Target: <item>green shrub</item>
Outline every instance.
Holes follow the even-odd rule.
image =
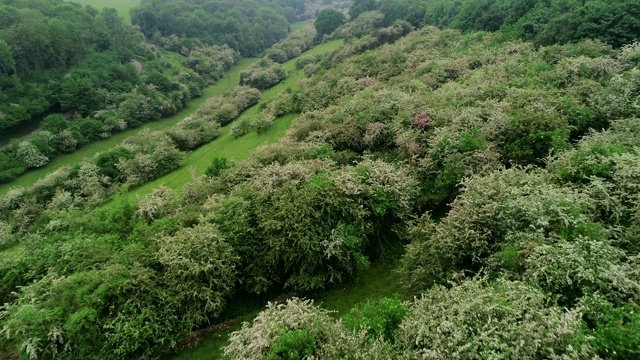
[[[332,319],[327,311],[313,305],[311,300],[288,299],[285,305],[269,303],[266,309],[255,318],[252,324],[244,323],[242,329],[231,334],[230,343],[225,349],[225,355],[234,359],[259,360],[284,359],[299,359],[305,356],[324,360],[334,359],[345,354],[341,345],[345,331],[343,327]]]
[[[541,245],[534,248],[525,260],[525,266],[524,279],[536,284],[552,296],[556,296],[561,304],[570,305],[574,304],[583,296],[596,293],[615,304],[630,302],[637,302],[640,291],[640,264],[627,257],[625,252],[604,241],[596,239],[590,240],[581,237],[570,242],[562,242],[551,245]]]
[[[616,306],[612,303],[597,295],[593,295],[585,299],[581,304],[584,308],[586,322],[589,326],[588,334],[594,337],[594,346],[602,358],[623,359],[636,359],[640,354],[640,310],[637,305],[629,305]]]
[[[228,163],[227,158],[219,157],[214,157],[212,161],[210,166],[205,170],[205,175],[209,177],[216,177],[218,176],[225,170],[229,167]]]
[[[284,67],[270,60],[262,58],[240,73],[240,84],[250,86],[262,90],[266,89],[274,85],[283,80],[287,77],[287,72]]]
[[[246,134],[249,133],[252,127],[252,123],[250,119],[246,118],[242,118],[235,122],[234,123],[231,128],[231,135],[235,138],[237,138],[241,137]]]
[[[316,347],[317,347],[315,338],[307,329],[302,330],[287,331],[276,340],[270,348],[268,356],[265,358],[268,360],[296,360],[312,356]]]
[[[474,358],[479,356],[483,358],[547,358],[557,356],[577,359],[594,357],[595,353],[592,344],[584,333],[580,313],[576,311],[567,311],[558,307],[547,307],[548,299],[539,291],[534,288],[518,282],[499,281],[491,284],[480,280],[469,280],[451,288],[435,287],[414,301],[399,329],[396,342],[405,358],[444,359]]]
[[[251,128],[255,129],[258,134],[261,134],[267,131],[273,124],[275,120],[275,115],[270,112],[262,112],[251,119]]]
[[[117,164],[122,160],[127,160],[131,159],[135,156],[131,151],[123,147],[119,147],[112,150],[104,152],[98,154],[94,159],[95,164],[100,168],[101,173],[109,177],[115,181],[120,181],[122,177],[122,172],[118,169]]]
[[[547,175],[543,172],[511,169],[483,176],[476,176],[466,180],[461,194],[454,202],[451,210],[437,226],[426,215],[420,222],[409,228],[408,234],[412,241],[402,262],[406,285],[415,290],[427,290],[433,282],[444,282],[465,273],[476,273],[480,271],[501,271],[501,251],[514,246],[526,249],[539,244],[551,244],[561,239],[572,241],[580,236],[589,236],[593,223],[590,209],[591,203],[586,196],[570,189],[551,184]],[[498,264],[495,270],[487,265]]]
[[[373,339],[382,338],[387,341],[394,342],[396,332],[404,319],[407,312],[407,306],[397,298],[385,298],[375,301],[369,301],[351,309],[349,313],[343,317],[342,322],[346,328],[353,332],[357,333],[363,330]]]

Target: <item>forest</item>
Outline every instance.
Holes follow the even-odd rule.
[[[146,130],[80,163],[58,168],[28,187],[14,187],[0,197],[0,317],[0,357],[15,359],[165,359],[189,346],[197,332],[249,314],[251,319],[231,331],[220,350],[225,359],[261,360],[326,359],[636,359],[640,357],[640,42],[640,5],[634,1],[590,0],[417,0],[413,1],[357,0],[350,5],[308,2],[145,0],[131,11],[132,26],[110,9],[99,10],[58,1],[5,0],[0,9],[0,63],[5,68],[1,95],[28,104],[42,94],[41,106],[29,116],[44,116],[41,133],[1,150],[0,167],[18,160],[23,169],[45,161],[48,156],[99,138],[110,123],[134,127],[178,111],[243,57],[262,55],[238,73],[238,85],[205,101],[194,111],[164,130]],[[58,64],[50,46],[24,52],[17,37],[23,24],[25,18],[49,27],[64,21],[86,27],[82,54],[71,51]],[[244,161],[210,155],[206,171],[180,169],[183,160],[195,150],[228,134],[230,146],[255,133],[266,134],[287,116],[295,118],[285,134],[274,143],[257,147]],[[397,275],[399,292],[373,296],[338,314],[326,309],[321,296],[336,288],[346,289],[380,263]],[[158,186],[144,193],[139,188],[176,171],[191,171],[191,181],[182,187]],[[311,54],[306,51],[341,38],[336,50]],[[1,120],[9,117],[28,106],[0,107]],[[148,63],[140,75],[130,63],[133,58]],[[290,23],[306,19],[312,24],[293,32]],[[295,75],[302,79],[294,85],[282,85]],[[108,77],[127,73],[120,83]]]

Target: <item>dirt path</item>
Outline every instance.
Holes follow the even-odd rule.
[[[14,139],[21,139],[29,137],[38,133],[42,130],[38,128],[38,129],[33,130],[30,132],[26,134],[15,137]],[[0,150],[9,147],[11,144],[11,142],[7,143],[7,144],[0,146]]]
[[[143,69],[143,64],[138,61],[132,58],[131,63],[135,68],[138,74],[140,74],[141,73]]]

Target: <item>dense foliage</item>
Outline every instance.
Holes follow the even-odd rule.
[[[455,31],[426,28],[392,45],[366,52],[379,41],[373,36],[355,39],[326,58],[305,65],[314,68],[295,97],[295,107],[305,111],[288,136],[302,143],[326,143],[334,150],[409,162],[410,173],[421,185],[414,209],[443,212],[443,206],[450,204],[445,217],[437,221],[428,213],[405,224],[403,235],[410,242],[400,266],[408,292],[424,296],[407,304],[408,312],[359,310],[341,320],[352,335],[339,323],[325,326],[350,346],[348,352],[329,340],[309,342],[302,335],[314,330],[300,321],[283,334],[271,333],[269,340],[248,340],[264,327],[257,324],[233,335],[227,353],[232,358],[266,359],[272,349],[303,347],[308,355],[320,358],[458,358],[480,354],[484,357],[563,358],[635,358],[636,352],[638,298],[640,283],[637,240],[640,173],[638,151],[638,45],[634,43],[617,51],[602,43],[589,41],[567,46],[535,48],[527,43],[502,41],[501,34],[478,33],[465,36]],[[264,346],[264,355],[239,353],[239,338],[247,336],[243,347]],[[386,330],[385,324],[398,324],[397,314],[402,319],[397,327]],[[287,307],[281,307],[282,318],[288,320]]]
[[[45,114],[53,107],[85,113],[97,107],[96,98],[98,93],[130,91],[137,81],[134,68],[127,63],[134,56],[146,57],[151,55],[149,49],[145,48],[141,38],[134,28],[125,24],[114,9],[97,10],[89,7],[85,8],[61,0],[51,1],[30,0],[21,2],[5,1],[0,2],[0,61],[0,131],[29,121],[35,117]],[[77,104],[69,100],[78,95]],[[74,72],[66,74],[72,67]]]
[[[465,31],[491,31],[502,30],[505,36],[512,38],[519,38],[530,41],[537,45],[548,45],[571,42],[583,39],[598,39],[618,47],[633,41],[640,30],[640,4],[633,0],[546,0],[542,1],[530,0],[462,0],[458,1],[442,0],[355,0],[349,11],[350,18],[354,19],[364,12],[378,10],[384,14],[384,24],[388,26],[398,19],[406,20],[416,27],[429,25],[441,27],[449,27]]]
[[[313,27],[308,26],[291,34],[286,38],[275,44],[265,52],[265,57],[276,62],[281,63],[298,56],[305,51],[311,48],[316,33]]]
[[[316,41],[322,40],[323,36],[330,34],[340,26],[344,23],[344,16],[341,12],[331,9],[325,9],[320,11],[317,17],[314,22],[314,26],[317,32],[316,37]]]
[[[339,321],[308,300],[290,299],[284,304],[271,304],[255,320],[233,334],[225,352],[230,359],[315,359],[604,358],[638,358],[640,273],[638,233],[640,229],[640,94],[639,43],[632,43],[618,50],[598,40],[539,47],[521,40],[508,40],[503,33],[469,32],[428,27],[409,33],[411,25],[397,18],[387,25],[368,3],[360,3],[358,21],[351,28],[364,29],[331,54],[299,59],[306,76],[299,88],[272,98],[246,126],[258,130],[288,112],[302,112],[279,143],[260,148],[239,165],[215,157],[205,176],[195,178],[181,190],[160,187],[136,200],[112,195],[176,167],[183,152],[215,137],[219,126],[230,123],[243,110],[259,101],[259,90],[244,87],[209,101],[192,116],[166,132],[147,132],[79,166],[54,172],[30,189],[15,189],[0,199],[0,244],[7,255],[0,263],[0,299],[6,303],[1,322],[5,345],[24,358],[153,358],[163,350],[175,349],[189,331],[216,322],[233,296],[253,297],[286,290],[306,295],[349,280],[378,259],[391,259],[404,248],[399,270],[411,302],[390,298],[359,305]],[[34,150],[25,145],[20,151],[30,155]],[[247,129],[234,125],[238,137]]]

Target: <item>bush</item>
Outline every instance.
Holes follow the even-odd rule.
[[[182,120],[168,131],[167,132],[168,136],[175,142],[179,149],[184,151],[194,149],[213,140],[219,135],[221,126],[218,122],[203,118],[198,118],[193,115]]]
[[[214,157],[210,166],[206,169],[205,174],[206,176],[211,177],[216,177],[218,176],[225,170],[229,167],[228,163],[227,158],[219,157]]]
[[[344,349],[339,348],[345,333],[344,327],[334,322],[327,311],[313,305],[311,300],[300,300],[295,298],[289,300],[284,304],[268,304],[266,310],[262,311],[254,320],[253,324],[243,323],[242,329],[231,334],[230,343],[225,349],[225,355],[234,359],[259,360],[284,359],[299,359],[305,357],[312,357],[321,360],[335,359],[344,354]]]
[[[43,130],[48,131],[55,134],[60,132],[69,128],[70,122],[61,114],[51,114],[44,118],[42,122],[41,127]]]
[[[103,269],[82,271],[67,277],[51,274],[21,290],[19,299],[6,309],[3,329],[8,341],[16,346],[23,357],[43,359],[66,358],[87,358],[98,356],[103,359],[134,358],[146,358],[159,349],[175,342],[172,338],[188,328],[176,323],[166,303],[155,305],[154,300],[167,299],[160,288],[155,285],[152,271],[137,266],[127,269],[120,265],[112,265]]]
[[[637,358],[640,354],[640,310],[638,306],[629,304],[620,306],[616,306],[596,294],[583,300],[580,305],[584,308],[586,322],[589,326],[588,334],[594,337],[594,346],[602,358],[631,359]]]
[[[64,152],[72,152],[76,150],[79,144],[77,137],[71,130],[66,129],[58,133],[53,140],[52,144],[57,151]]]
[[[110,178],[114,181],[121,181],[123,175],[119,169],[118,170],[117,165],[121,160],[125,161],[134,158],[134,153],[127,149],[122,147],[117,147],[115,149],[97,154],[94,159],[94,163],[100,168],[101,173]]]
[[[14,235],[12,233],[12,229],[10,225],[5,222],[1,220],[0,221],[0,248],[3,248],[13,243],[14,239]]]
[[[253,117],[250,123],[252,128],[256,130],[259,135],[265,132],[272,126],[275,119],[275,115],[268,111],[264,111],[259,114]]]
[[[287,72],[284,67],[270,60],[262,58],[240,73],[240,85],[247,85],[262,90],[266,89],[274,85],[283,80],[287,77]]]
[[[123,147],[135,154],[133,158],[127,160],[121,159],[117,165],[118,170],[123,174],[123,178],[128,182],[132,184],[140,184],[159,176],[178,167],[182,159],[183,155],[169,137],[162,133],[145,130],[135,137],[128,138],[123,142]]]
[[[216,316],[223,310],[227,300],[232,293],[237,281],[237,264],[239,259],[231,245],[224,240],[212,225],[205,224],[189,228],[184,228],[178,231],[172,236],[163,237],[159,242],[159,247],[156,258],[164,270],[162,280],[163,284],[172,294],[172,301],[179,305],[178,314],[183,317],[180,321],[188,323],[191,327],[201,324],[212,317]]]
[[[137,214],[148,222],[152,222],[173,212],[175,212],[179,201],[177,193],[172,189],[162,186],[152,190],[151,194],[138,198],[138,209]]]
[[[304,69],[307,65],[314,64],[317,62],[317,58],[314,56],[302,56],[304,57],[299,57],[296,61],[296,68],[299,69]]]
[[[27,168],[33,168],[40,167],[45,165],[49,162],[49,158],[40,151],[36,146],[29,142],[24,141],[19,144],[17,153],[17,157],[21,160],[23,165]]]
[[[380,338],[390,342],[394,342],[396,333],[400,325],[404,319],[408,309],[406,304],[396,298],[384,298],[374,302],[369,300],[363,304],[352,308],[348,314],[343,317],[342,322],[346,328],[353,332],[357,333],[363,330],[374,340]]]
[[[628,259],[625,252],[602,241],[579,238],[571,242],[562,242],[552,245],[541,245],[533,249],[525,261],[526,270],[524,274],[524,279],[539,286],[553,296],[557,296],[560,303],[566,305],[573,305],[583,296],[596,293],[615,304],[621,304],[629,302],[637,302],[640,291],[640,264],[636,261]]]
[[[269,101],[266,106],[267,111],[277,117],[290,113],[294,111],[293,106],[293,101],[291,91],[283,91]]]
[[[500,152],[507,164],[515,165],[542,164],[544,159],[549,155],[551,151],[560,151],[566,149],[568,145],[570,130],[568,121],[559,115],[551,113],[534,113],[527,111],[518,110],[509,120],[504,135],[504,141]]]
[[[442,359],[474,358],[481,354],[483,358],[550,358],[557,357],[579,359],[594,357],[594,349],[582,329],[581,313],[574,311],[568,312],[558,307],[547,307],[548,299],[536,289],[518,282],[499,281],[495,283],[488,283],[478,280],[470,280],[448,289],[438,286],[429,291],[411,305],[405,319],[400,326],[396,341],[405,358]]]
[[[231,134],[234,138],[238,138],[250,132],[251,128],[252,128],[252,124],[251,120],[245,117],[245,118],[240,119],[235,122],[234,123],[231,128]]]
[[[259,90],[255,88],[247,86],[240,86],[235,88],[224,96],[233,100],[231,101],[235,104],[239,111],[243,111],[248,108],[258,103],[261,97],[261,94]]]
[[[288,37],[275,44],[265,52],[265,57],[279,63],[283,63],[288,60],[296,57],[305,51],[311,48],[315,34],[315,29],[311,27],[307,27],[289,35]]]
[[[435,225],[427,216],[410,228],[408,234],[412,241],[402,261],[406,285],[417,291],[428,290],[433,282],[445,282],[462,274],[472,274],[482,271],[503,271],[520,273],[522,269],[517,261],[513,268],[501,258],[514,250],[525,257],[533,246],[544,244],[552,244],[561,239],[572,241],[580,236],[600,238],[602,228],[592,222],[591,203],[586,196],[570,189],[550,184],[548,176],[542,172],[509,169],[482,177],[477,175],[463,182],[463,191],[454,202],[451,210],[441,223]]]

